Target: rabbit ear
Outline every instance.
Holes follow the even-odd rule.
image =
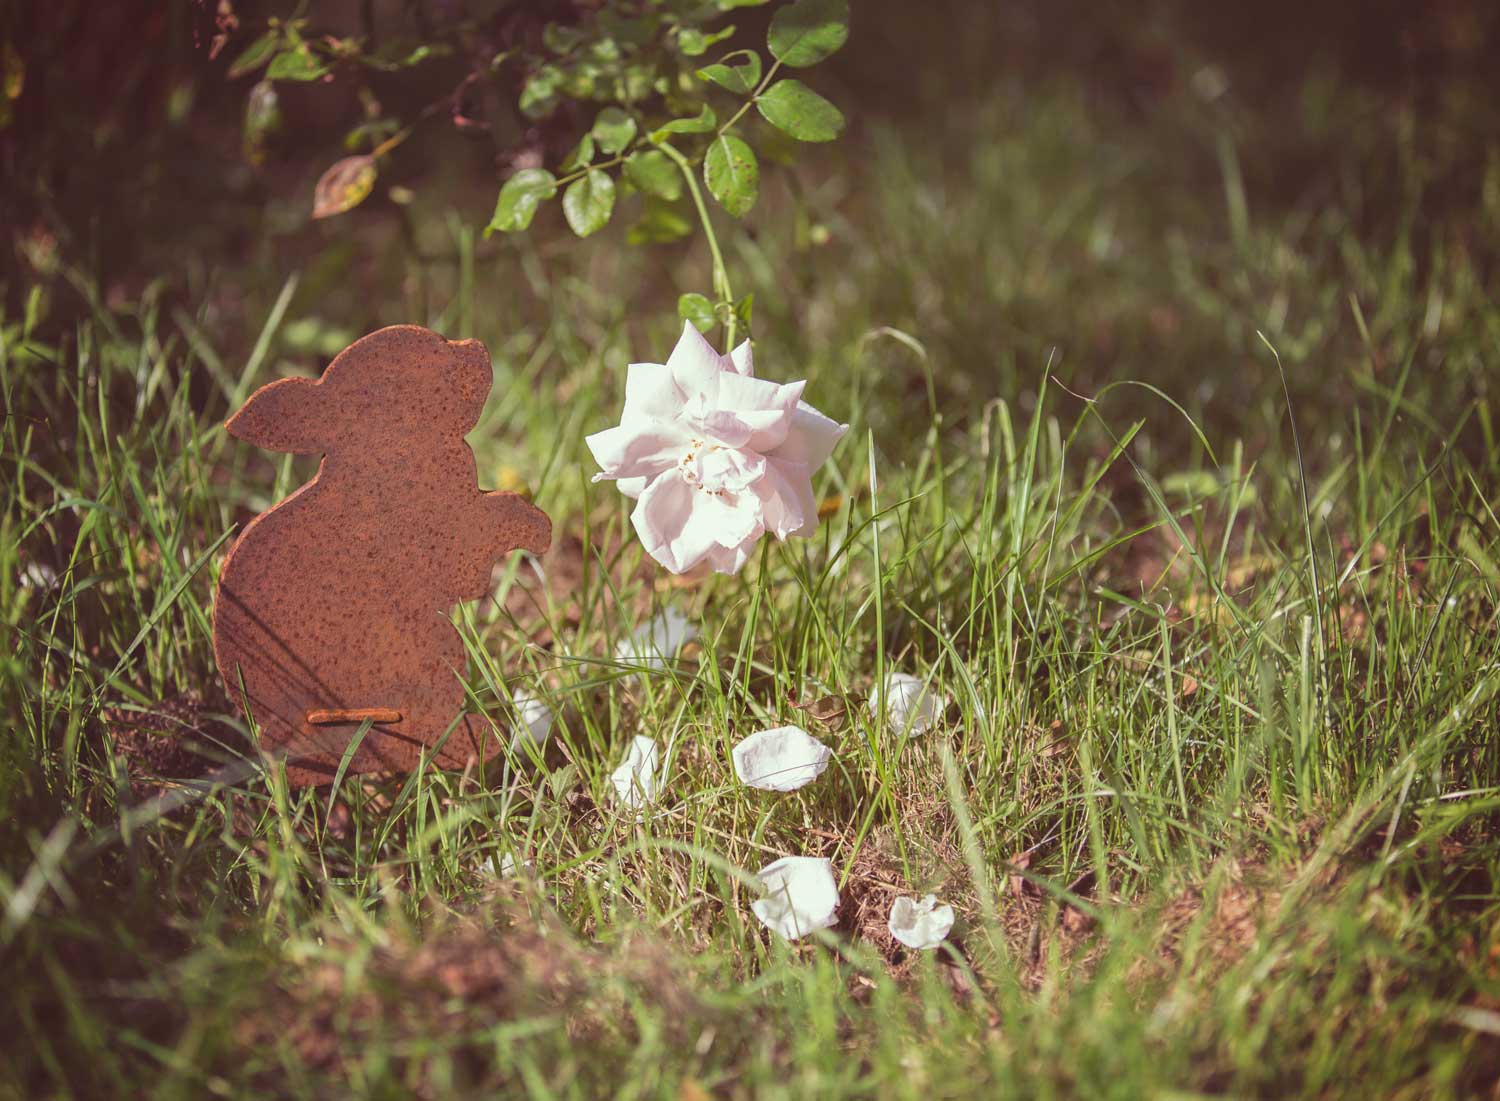
[[[316,381],[304,378],[287,378],[270,383],[253,394],[225,426],[230,435],[267,450],[300,454],[318,454],[326,450],[330,433],[325,419],[320,413],[322,394]]]

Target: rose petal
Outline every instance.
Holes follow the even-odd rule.
[[[712,409],[704,418],[705,429],[727,446],[748,448],[761,453],[772,451],[785,441],[805,385],[804,381],[781,385],[727,372],[720,378]]]
[[[748,560],[758,540],[758,535],[745,540],[733,547],[715,546],[704,558],[714,572],[729,575],[737,574]]]
[[[757,429],[747,417],[734,412],[722,410],[699,410],[689,415],[690,421],[699,432],[720,447],[730,449],[743,449]]]
[[[753,487],[762,504],[762,521],[766,529],[785,541],[791,535],[808,536],[816,532],[818,523],[817,506],[808,469],[804,464],[767,457],[766,462],[766,473]]]
[[[752,912],[771,930],[786,939],[795,940],[819,929],[827,928],[835,924],[839,898],[831,861],[823,858],[789,856],[781,858],[761,869],[758,876],[767,894],[751,903]]]
[[[679,656],[681,648],[698,637],[698,628],[683,614],[673,609],[666,609],[630,637],[622,640],[616,645],[615,658],[623,663],[639,663],[651,669],[664,669],[668,661]]]
[[[689,550],[682,535],[691,520],[697,490],[684,480],[680,470],[671,470],[650,482],[640,496],[632,513],[632,523],[647,553],[675,574],[684,572],[697,562],[708,549],[706,545],[684,559],[681,555]]]
[[[753,355],[750,340],[745,340],[731,352],[729,358],[731,367],[741,375],[753,377],[754,373],[753,366]]]
[[[632,363],[627,366],[624,409],[621,416],[622,423],[641,418],[673,419],[682,411],[683,395],[676,385],[671,370],[664,365],[651,363]]]
[[[698,449],[691,465],[700,489],[711,493],[720,490],[736,493],[747,489],[761,478],[766,470],[766,460],[754,452],[725,448],[705,448]]]
[[[948,935],[954,922],[954,910],[948,905],[938,906],[935,895],[929,894],[919,901],[907,896],[898,897],[893,903],[888,922],[888,929],[894,938],[907,947],[918,950],[935,949]]]
[[[892,731],[901,735],[917,736],[927,733],[939,719],[947,704],[940,696],[926,686],[921,679],[906,673],[894,672],[886,676],[884,686],[878,697],[872,696],[869,706],[872,715],[878,715],[880,698],[884,697],[887,723]]]
[[[733,547],[760,534],[759,503],[752,493],[744,493],[733,497],[701,492],[686,481],[680,470],[671,470],[653,480],[642,494],[632,514],[632,522],[647,552],[671,572],[683,573],[697,565],[716,546]]]
[[[684,322],[683,331],[666,364],[671,371],[676,385],[684,395],[689,396],[697,393],[724,372],[724,364],[720,356],[691,322]]]
[[[621,763],[612,773],[610,778],[616,799],[627,809],[638,809],[654,802],[659,794],[660,778],[658,771],[660,753],[657,743],[649,737],[637,735],[632,740]]]
[[[515,875],[515,863],[513,855],[505,852],[497,865],[493,854],[487,857],[481,865],[481,870],[494,878],[509,878]]]
[[[676,465],[691,443],[686,429],[675,422],[660,420],[631,421],[590,435],[584,439],[602,471],[595,475],[595,481],[613,478],[645,477],[649,479]]]
[[[748,491],[740,493],[700,493],[688,529],[684,534],[688,546],[695,546],[699,540],[710,540],[718,546],[733,549],[746,543],[754,544],[765,531],[760,519],[760,503],[754,494]]]
[[[504,879],[516,877],[518,869],[514,856],[508,852],[502,855],[497,865],[493,854],[487,857],[481,866],[481,870],[492,877]],[[531,860],[526,860],[521,863],[519,870],[529,873],[533,867]]]
[[[522,687],[514,690],[512,702],[518,721],[512,725],[510,746],[513,751],[517,751],[527,743],[540,747],[547,739],[553,723],[553,714],[545,701],[529,693]]]
[[[787,792],[796,790],[814,781],[827,767],[832,755],[827,746],[797,726],[790,725],[756,732],[739,742],[731,751],[736,774],[741,782],[748,786],[770,791]]]
[[[37,589],[48,589],[57,581],[57,571],[47,564],[34,561],[29,561],[21,572],[21,578],[27,587]]]
[[[772,453],[773,457],[801,462],[813,470],[826,462],[836,444],[848,430],[849,426],[832,420],[805,402],[799,402],[793,413],[786,436]]]

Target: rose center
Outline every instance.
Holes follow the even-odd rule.
[[[722,481],[722,473],[716,478],[713,472],[704,468],[709,464],[704,461],[723,449],[720,445],[695,438],[691,442],[680,462],[683,477],[686,482],[702,492],[723,495],[724,491],[721,485],[715,484]]]
[[[747,489],[763,472],[765,463],[762,457],[754,453],[721,444],[709,439],[693,438],[679,462],[679,468],[685,482],[702,492],[721,497],[733,496]]]

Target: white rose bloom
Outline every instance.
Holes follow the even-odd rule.
[[[780,539],[814,534],[819,522],[811,478],[848,429],[801,400],[805,382],[778,384],[755,378],[749,342],[723,357],[687,322],[666,364],[634,363],[627,368],[625,401],[620,425],[588,436],[585,441],[602,469],[594,480],[614,479],[625,496],[637,499],[631,520],[647,552],[672,573],[683,573],[704,561],[720,573],[737,573],[765,533]]]

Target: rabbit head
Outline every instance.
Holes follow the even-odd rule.
[[[319,380],[289,377],[258,390],[225,425],[230,435],[268,450],[298,454],[334,454],[345,447],[362,448],[391,433],[461,439],[477,422],[491,386],[492,374],[485,346],[477,340],[450,341],[419,326],[403,325],[384,328],[353,343],[331,362]]]

